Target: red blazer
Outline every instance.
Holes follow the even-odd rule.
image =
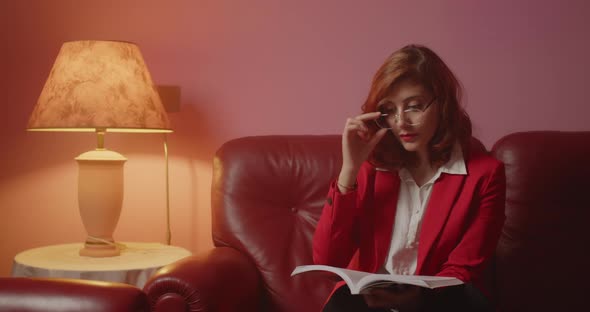
[[[435,183],[424,215],[420,231],[416,274],[446,276],[456,277],[464,282],[471,282],[485,294],[490,295],[481,280],[482,271],[494,252],[505,219],[504,210],[506,189],[504,167],[502,163],[480,150],[473,149],[464,153],[467,175],[454,175],[443,173]],[[397,172],[376,170],[371,164],[364,163],[357,177],[358,187],[356,191],[341,194],[334,182],[331,187],[314,235],[313,244],[313,257],[315,263],[348,268],[368,272],[375,272],[384,264],[390,245],[399,192],[400,180]]]

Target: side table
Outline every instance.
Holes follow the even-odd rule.
[[[126,283],[141,288],[156,270],[166,265],[188,256],[192,253],[184,248],[156,243],[123,242],[124,247],[119,256],[99,258],[79,256],[78,252],[84,245],[79,243],[48,246],[30,249],[15,255],[11,276],[16,277],[40,277],[69,278],[104,281]]]

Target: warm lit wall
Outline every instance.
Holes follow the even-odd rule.
[[[77,167],[73,157],[93,147],[94,139],[91,134],[43,133],[25,133],[27,120],[62,42],[83,39],[117,39],[138,43],[156,83],[182,87],[181,111],[170,115],[175,131],[169,138],[173,243],[199,252],[210,248],[210,183],[213,152],[227,139],[249,135],[282,134],[339,134],[346,117],[358,113],[374,70],[391,51],[411,42],[427,44],[440,54],[461,79],[466,89],[466,104],[475,126],[475,134],[488,146],[507,133],[523,130],[590,130],[587,88],[590,48],[587,31],[590,27],[590,1],[477,1],[469,0],[435,1],[249,0],[156,1],[0,0],[2,45],[0,61],[2,145],[0,160],[0,275],[9,275],[12,258],[17,252],[36,246],[81,241],[85,235],[77,213],[76,192]],[[124,208],[115,237],[123,241],[164,241],[164,167],[161,135],[107,135],[107,146],[127,156]]]

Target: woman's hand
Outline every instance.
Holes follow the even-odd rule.
[[[365,122],[372,122],[380,116],[380,112],[373,112],[359,115],[355,117],[347,119],[342,138],[343,163],[338,182],[341,191],[345,192],[342,186],[352,187],[356,181],[356,176],[362,164],[368,157],[377,144],[383,137],[388,129],[379,129],[376,133],[371,133]]]
[[[422,290],[421,287],[410,285],[394,285],[394,287],[389,287],[379,288],[381,287],[370,288],[363,292],[363,296],[365,301],[370,308],[393,308],[402,311],[417,311],[420,306],[422,294]]]

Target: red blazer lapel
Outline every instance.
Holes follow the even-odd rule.
[[[442,173],[438,181],[433,185],[433,189],[425,213],[421,227],[419,240],[418,255],[416,274],[421,274],[423,265],[426,258],[434,243],[437,239],[461,191],[466,175],[455,175]]]

